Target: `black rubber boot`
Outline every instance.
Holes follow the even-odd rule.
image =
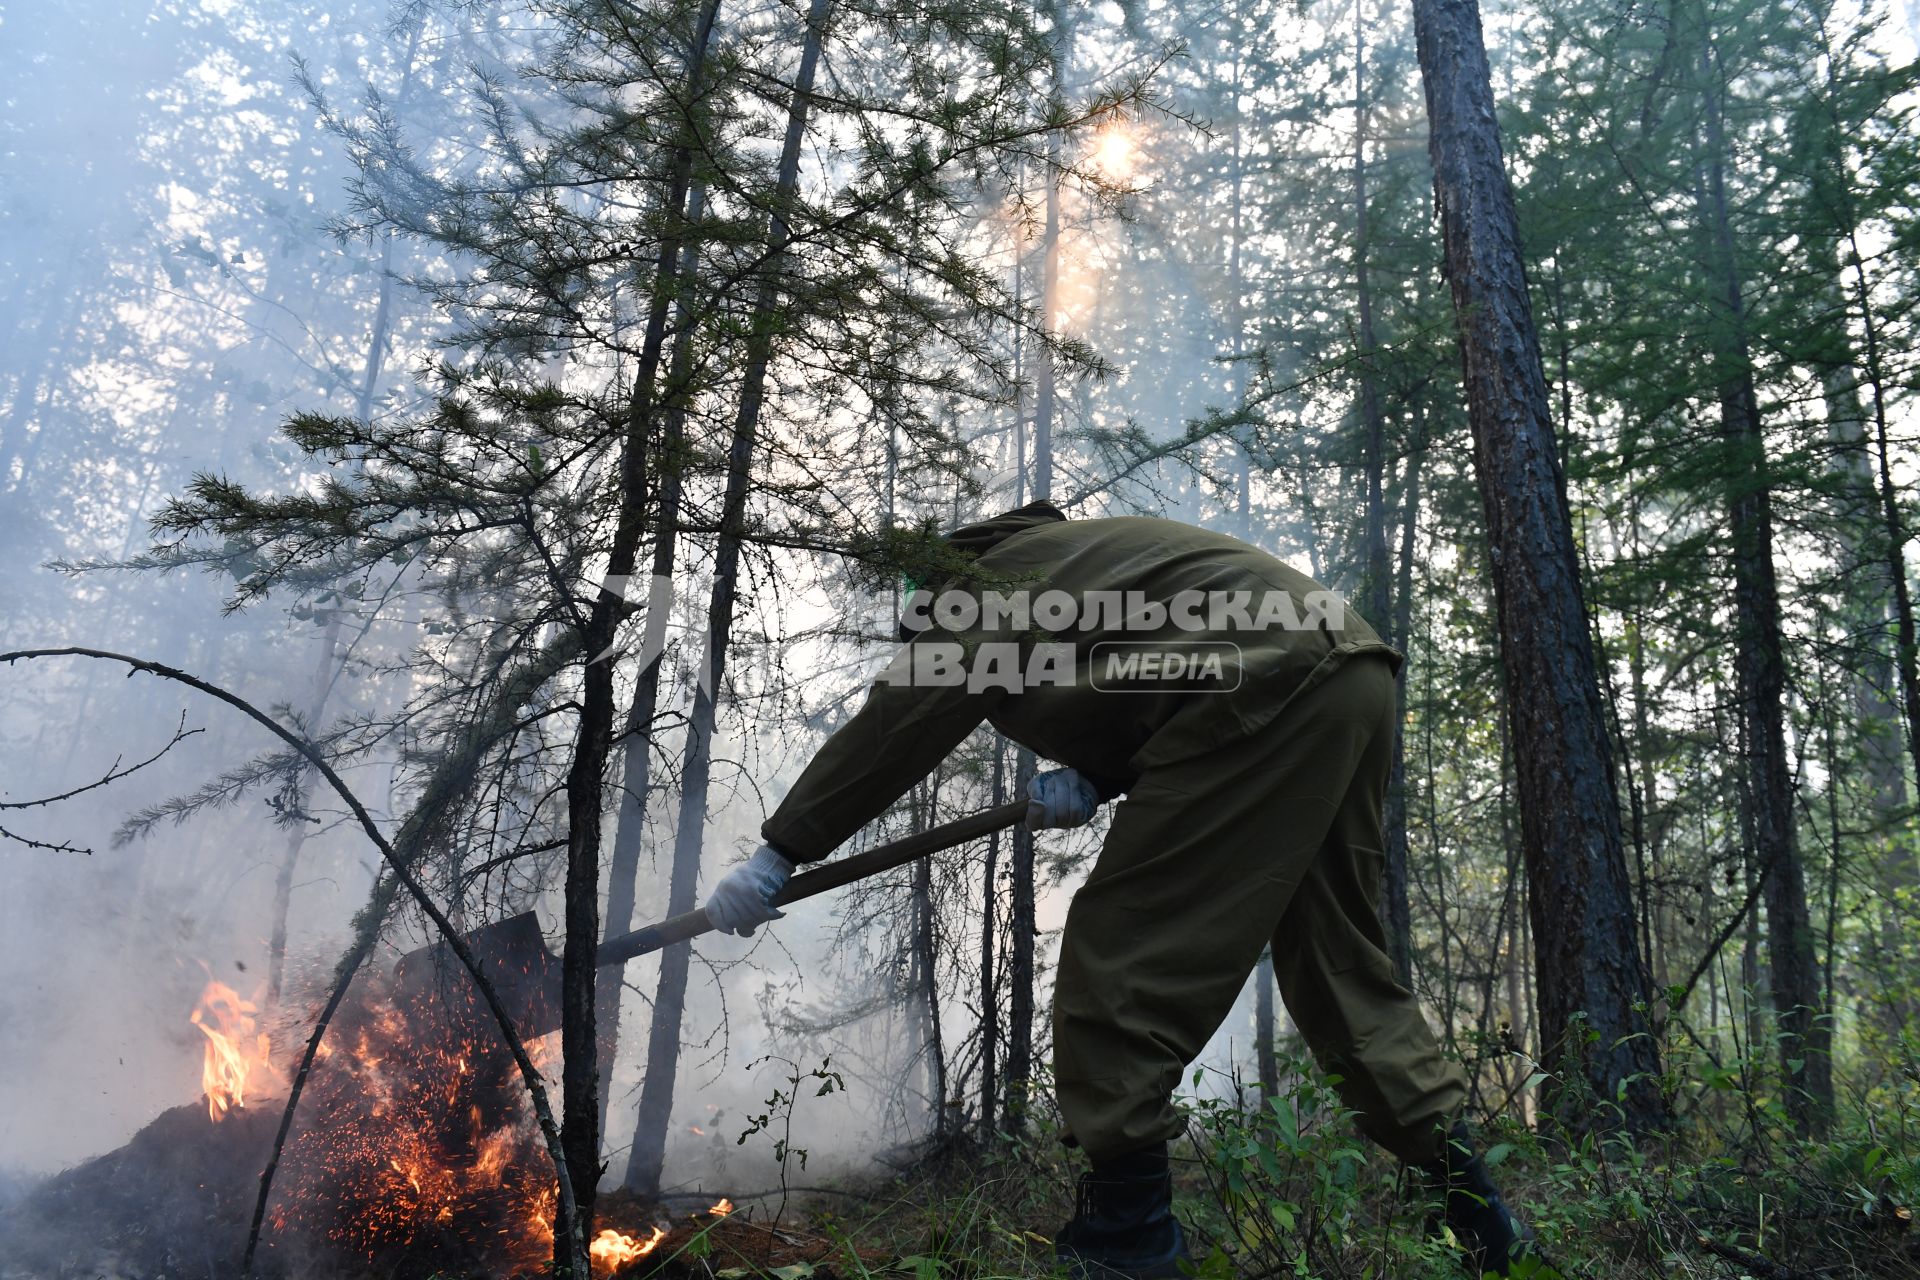
[[[1056,1258],[1079,1280],[1169,1280],[1182,1274],[1178,1263],[1186,1257],[1184,1234],[1171,1209],[1171,1180],[1165,1143],[1114,1159],[1094,1162],[1093,1168],[1079,1179],[1075,1216],[1055,1235]]]
[[[1428,1195],[1440,1207],[1427,1224],[1431,1234],[1438,1236],[1444,1224],[1466,1250],[1465,1262],[1471,1274],[1477,1277],[1489,1274],[1500,1277],[1549,1274],[1537,1250],[1533,1233],[1508,1210],[1463,1125],[1456,1125],[1449,1136],[1445,1157],[1418,1167]]]

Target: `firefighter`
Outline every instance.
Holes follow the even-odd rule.
[[[1184,1127],[1170,1097],[1269,945],[1285,1005],[1367,1135],[1425,1173],[1474,1265],[1505,1276],[1526,1235],[1502,1203],[1458,1122],[1468,1093],[1462,1070],[1442,1056],[1413,995],[1395,981],[1375,907],[1383,866],[1382,813],[1395,728],[1398,654],[1332,593],[1255,547],[1220,534],[1153,517],[1070,520],[1048,503],[1038,502],[949,534],[941,585],[914,594],[906,644],[853,717],[823,745],[761,829],[765,844],[717,883],[704,908],[717,928],[745,935],[781,914],[770,905],[796,864],[822,860],[932,771],[983,720],[1060,767],[1032,779],[1027,820],[1034,830],[1077,827],[1121,795],[1096,865],[1072,900],[1061,940],[1054,1001],[1054,1082],[1065,1127],[1090,1158],[1073,1218],[1055,1239],[1058,1255],[1078,1276],[1173,1277],[1186,1250],[1172,1207],[1167,1145]]]

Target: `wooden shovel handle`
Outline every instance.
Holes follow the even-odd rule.
[[[1024,820],[1028,802],[1019,799],[794,875],[774,900],[775,905],[784,905],[817,895],[1012,826]],[[596,952],[599,966],[621,965],[634,958],[712,931],[713,927],[703,909],[697,909],[604,942]]]

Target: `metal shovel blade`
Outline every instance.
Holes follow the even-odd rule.
[[[489,983],[493,986],[523,1039],[533,1039],[560,1028],[561,972],[559,961],[548,951],[536,913],[528,911],[469,932],[464,939]],[[437,1013],[464,1028],[493,1027],[493,1017],[471,976],[444,942],[422,947],[402,957],[395,968],[395,997],[412,1015]]]

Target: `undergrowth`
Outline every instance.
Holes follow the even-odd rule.
[[[1671,1045],[1664,1082],[1676,1119],[1669,1134],[1636,1141],[1618,1133],[1565,1136],[1544,1120],[1536,1132],[1509,1116],[1479,1116],[1482,1151],[1508,1201],[1535,1227],[1554,1267],[1567,1277],[1698,1277],[1702,1280],[1808,1280],[1831,1277],[1920,1278],[1920,1055],[1910,1037],[1851,1082],[1824,1137],[1795,1137],[1763,1064]],[[1187,1136],[1173,1147],[1177,1204],[1200,1277],[1455,1280],[1462,1274],[1458,1249],[1428,1232],[1429,1208],[1401,1166],[1360,1137],[1329,1079],[1297,1056],[1286,1061],[1282,1086],[1269,1097],[1235,1079],[1196,1075]],[[921,1280],[979,1280],[1052,1274],[1051,1237],[1071,1212],[1074,1180],[1084,1163],[1060,1144],[1056,1127],[1040,1118],[1024,1137],[950,1135],[890,1182],[816,1213],[810,1227],[837,1243],[833,1273],[870,1280],[885,1272]],[[1586,1099],[1587,1114],[1605,1117],[1606,1100]]]

